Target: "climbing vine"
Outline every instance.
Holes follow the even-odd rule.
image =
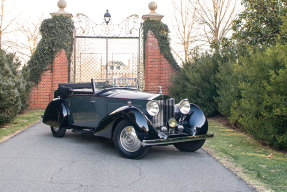
[[[70,65],[70,58],[72,53],[73,43],[73,36],[74,26],[73,22],[70,18],[63,16],[54,16],[53,18],[47,19],[43,21],[40,27],[40,31],[42,38],[38,44],[36,50],[28,62],[27,67],[29,74],[28,80],[34,83],[34,84],[38,84],[40,80],[42,73],[46,70],[51,67],[52,70],[52,64],[56,54],[61,50],[64,49],[66,53],[68,60],[68,65]]]
[[[154,34],[158,41],[159,47],[160,47],[160,51],[171,65],[175,68],[173,69],[179,70],[180,68],[178,65],[171,52],[169,34],[168,36],[169,30],[166,24],[162,23],[163,22],[156,20],[152,20],[148,19],[144,21],[143,25],[144,45],[145,45],[147,37],[147,34],[149,30]]]

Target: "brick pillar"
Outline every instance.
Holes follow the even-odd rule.
[[[151,31],[148,31],[145,47],[145,69],[144,73],[145,85],[145,91],[155,93],[159,93],[159,89],[158,86],[162,86],[162,90],[163,94],[168,94],[168,88],[170,85],[171,81],[171,77],[176,74],[176,70],[173,67],[165,58],[163,54],[161,54],[157,39]]]
[[[66,54],[64,50],[61,50],[58,54],[57,53],[53,62],[53,70],[51,69],[51,65],[49,66],[45,72],[41,75],[41,79],[38,85],[34,86],[31,93],[29,109],[45,109],[50,101],[52,100],[54,96],[54,92],[57,88],[59,83],[67,83],[68,81],[68,63]]]
[[[158,44],[158,40],[157,39],[152,32],[153,31],[148,31],[146,40],[145,45],[145,64],[144,62],[145,68],[144,72],[145,86],[145,91],[155,93],[159,93],[159,86],[162,86],[162,90],[163,94],[168,94],[168,88],[171,82],[171,77],[176,74],[176,71],[170,63],[165,59],[164,55],[160,52],[160,48]],[[157,3],[151,1],[148,6],[151,12],[142,16],[143,20],[155,20],[160,21],[164,16],[160,14],[156,13]]]

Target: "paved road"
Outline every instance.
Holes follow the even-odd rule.
[[[39,122],[25,131],[0,145],[0,192],[24,192],[69,191],[73,192],[84,191],[125,191],[184,191],[253,191],[253,189],[216,161],[203,150],[193,153],[183,153],[176,150],[173,146],[153,147],[149,154],[143,159],[139,160],[131,160],[120,157],[115,150],[112,143],[106,140],[99,138],[86,137],[74,134],[69,131],[65,137],[60,139],[51,136],[49,127]]]

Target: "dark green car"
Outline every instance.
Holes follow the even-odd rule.
[[[123,79],[92,79],[92,83],[79,83],[59,84],[58,88],[55,92],[55,99],[49,103],[43,116],[43,122],[51,127],[51,131],[54,137],[62,137],[66,134],[66,129],[72,129],[72,132],[84,134],[90,134],[115,140],[114,141],[115,146],[121,155],[128,158],[141,158],[146,155],[151,146],[156,145],[167,145],[172,144],[181,151],[193,152],[199,149],[204,143],[206,138],[214,136],[211,134],[207,134],[208,128],[208,123],[202,111],[198,106],[191,104],[185,99],[176,104],[174,99],[162,94],[153,94],[139,91],[136,79],[128,78]]]

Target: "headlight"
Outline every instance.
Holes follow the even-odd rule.
[[[149,101],[146,106],[146,109],[149,114],[149,115],[154,116],[158,114],[159,110],[159,106],[156,101]]]
[[[169,127],[173,128],[176,127],[177,123],[176,119],[172,118],[168,121]]]
[[[188,100],[187,99],[183,99],[185,100],[180,101],[179,106],[180,112],[183,114],[188,114],[190,110],[190,104]]]

